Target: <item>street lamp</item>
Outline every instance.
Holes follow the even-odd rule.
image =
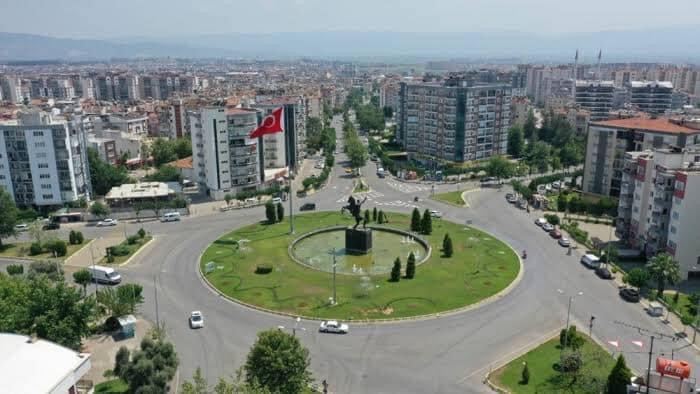
[[[565,332],[564,337],[564,345],[568,344],[568,333],[570,318],[571,307],[573,299],[577,296],[582,296],[584,293],[580,291],[574,295],[570,295],[569,298],[568,303],[567,316]],[[562,359],[564,346],[562,346],[560,350],[560,359]],[[564,291],[560,289],[556,289],[560,294],[564,294]]]
[[[337,266],[336,255],[336,251],[334,247],[332,250],[333,263],[332,268],[333,266],[333,294],[332,305],[333,305],[337,304],[336,283],[336,270]]]

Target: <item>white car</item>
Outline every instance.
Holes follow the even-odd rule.
[[[111,226],[115,226],[119,223],[118,222],[116,219],[107,218],[103,220],[98,222],[97,225],[99,227]]]
[[[197,328],[203,328],[204,326],[204,321],[202,313],[199,311],[193,311],[190,316],[189,318],[189,322],[190,328],[194,329]]]
[[[442,217],[442,213],[436,210],[432,210],[431,209],[430,214],[433,218],[440,218]]]
[[[549,223],[546,223],[542,225],[542,229],[547,232],[551,232],[554,228],[554,226]]]
[[[547,223],[547,220],[543,218],[539,218],[535,220],[535,224],[540,227]]]
[[[338,333],[347,334],[349,329],[347,324],[340,323],[336,321],[323,321],[320,325],[319,331],[327,333]]]
[[[14,226],[14,230],[18,232],[21,232],[28,231],[28,225],[23,223],[22,224],[18,224]]]
[[[559,245],[563,246],[564,247],[569,247],[571,244],[569,239],[565,237],[563,237],[558,240]]]

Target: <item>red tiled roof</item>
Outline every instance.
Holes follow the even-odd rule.
[[[193,169],[193,160],[192,156],[185,158],[168,163],[167,164],[167,165],[180,169]]]
[[[619,119],[591,122],[592,125],[628,129],[642,130],[654,132],[678,134],[691,134],[700,133],[700,130],[695,129],[674,123],[667,118],[658,118],[654,119],[646,117],[634,117],[636,118]]]

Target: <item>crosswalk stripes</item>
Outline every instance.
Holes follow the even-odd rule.
[[[385,195],[382,192],[370,191],[368,192],[353,193],[352,196],[356,198],[362,200],[363,200],[366,196],[368,201],[372,201],[382,197]],[[348,201],[349,196],[348,196],[340,198],[335,202],[339,203],[343,203]]]
[[[400,182],[392,179],[387,181],[386,184],[392,188],[396,190],[400,191],[404,193],[413,193],[432,189],[431,186],[427,185],[419,184],[412,184]]]

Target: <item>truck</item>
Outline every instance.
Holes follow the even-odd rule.
[[[90,273],[93,281],[100,283],[117,284],[121,282],[121,276],[114,268],[94,265],[87,268]]]

